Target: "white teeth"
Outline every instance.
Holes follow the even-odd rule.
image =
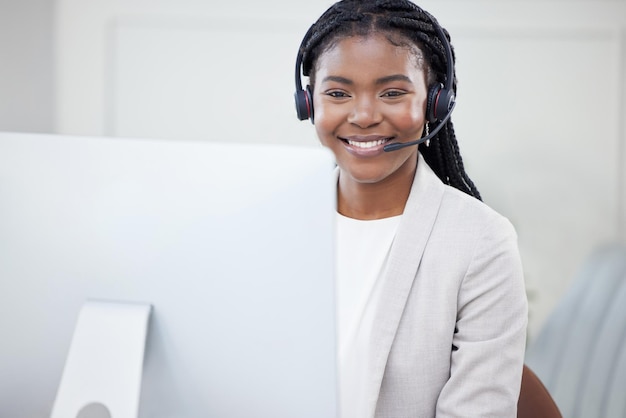
[[[386,142],[385,138],[380,140],[363,142],[357,141],[348,140],[348,143],[352,146],[365,149],[370,148],[381,145]]]

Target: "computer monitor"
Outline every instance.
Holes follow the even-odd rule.
[[[332,156],[323,148],[31,134],[0,133],[0,417],[41,418],[50,416],[79,313],[86,300],[96,300],[151,304],[152,308],[147,337],[139,411],[139,417],[233,417],[314,418],[336,416],[336,395],[333,236],[336,191]]]

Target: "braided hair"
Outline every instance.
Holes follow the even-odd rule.
[[[397,46],[407,46],[419,49],[425,62],[426,81],[429,87],[438,83],[444,83],[446,75],[446,50],[435,29],[432,16],[408,0],[341,0],[329,8],[308,31],[302,43],[302,71],[304,76],[310,76],[311,86],[315,85],[315,66],[320,55],[345,37],[360,36],[364,37],[373,33],[383,33],[391,43]],[[427,163],[444,183],[456,188],[480,200],[481,196],[473,183],[465,171],[455,134],[452,122],[449,118],[429,146],[420,145],[419,149]],[[456,76],[453,76],[453,89],[456,93]],[[443,29],[448,41],[450,38],[449,33]]]

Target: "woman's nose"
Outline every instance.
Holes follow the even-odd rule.
[[[355,98],[351,111],[348,117],[348,122],[356,125],[362,128],[366,128],[374,125],[380,122],[382,118],[382,115],[375,99],[364,97],[359,98]]]

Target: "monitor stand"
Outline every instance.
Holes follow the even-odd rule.
[[[80,312],[52,412],[51,418],[100,418],[123,417],[134,418],[138,416],[143,363],[149,317],[151,312],[151,306],[147,304],[140,304],[98,301],[88,301],[83,306]]]

